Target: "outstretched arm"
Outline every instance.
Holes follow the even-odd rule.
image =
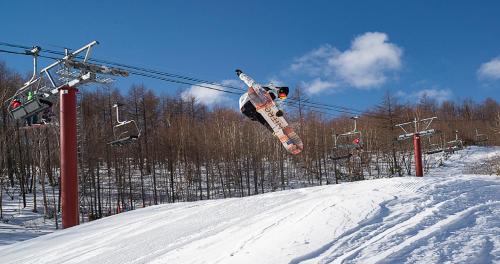
[[[251,89],[257,94],[260,96],[258,97],[262,97],[265,92],[266,94],[266,92],[261,85],[256,82],[249,76],[244,73],[241,70],[237,69],[236,72],[239,78]]]
[[[253,87],[253,86],[256,82],[249,76],[242,72],[241,70],[237,69],[236,72],[239,78],[249,87]]]

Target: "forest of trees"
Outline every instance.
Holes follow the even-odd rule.
[[[478,103],[468,99],[458,102],[446,101],[439,104],[430,98],[422,98],[418,104],[401,104],[394,95],[387,91],[378,104],[358,117],[358,128],[363,134],[363,151],[358,151],[348,159],[333,161],[331,157],[334,150],[334,135],[352,130],[352,121],[348,115],[332,117],[301,106],[287,109],[286,116],[304,142],[304,151],[296,156],[289,155],[274,136],[259,123],[248,120],[236,110],[222,107],[209,108],[193,99],[183,101],[179,95],[158,95],[153,88],[138,85],[124,89],[93,87],[80,91],[78,104],[80,209],[83,220],[91,220],[119,212],[156,204],[233,197],[242,197],[271,191],[375,178],[404,176],[413,174],[412,140],[394,141],[401,131],[395,124],[415,119],[438,116],[431,126],[442,132],[422,140],[424,151],[434,145],[453,140],[456,132],[468,146],[477,143],[476,133],[484,134],[489,139],[481,144],[500,145],[500,104],[491,98]],[[24,197],[29,193],[36,199],[36,189],[41,190],[43,205],[34,203],[33,210],[43,208],[46,218],[55,217],[60,209],[59,192],[59,129],[56,125],[26,130],[22,121],[12,120],[3,104],[0,123],[0,209],[2,196],[18,192]],[[112,130],[116,117],[112,107],[116,101],[126,104],[121,110],[123,118],[135,120],[141,131],[141,137],[134,143],[119,148],[106,144],[114,138]],[[25,81],[20,74],[9,70],[5,63],[0,63],[0,101],[5,102]],[[298,89],[292,89],[291,98],[298,98]]]

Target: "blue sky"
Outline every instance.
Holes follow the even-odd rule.
[[[377,104],[386,90],[392,90],[401,100],[415,102],[424,92],[439,101],[449,99],[459,101],[469,97],[479,102],[490,96],[500,102],[500,1],[240,1],[1,1],[0,6],[0,41],[25,45],[39,45],[53,50],[61,46],[76,48],[94,39],[102,43],[95,49],[94,57],[181,74],[218,82],[235,83],[234,69],[239,67],[263,84],[272,80],[294,88],[298,85],[304,88],[311,100],[361,109],[370,108]],[[237,106],[237,97],[220,96],[186,86],[155,81],[136,76],[115,83],[120,88],[127,89],[132,83],[143,84],[158,91],[173,94],[182,89],[193,92],[208,103],[223,103]],[[0,58],[16,71],[29,72],[31,62],[25,57],[0,53]]]

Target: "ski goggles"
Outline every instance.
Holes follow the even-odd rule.
[[[278,98],[282,100],[286,99],[287,98],[287,94],[283,92],[279,92],[281,93],[278,93]]]

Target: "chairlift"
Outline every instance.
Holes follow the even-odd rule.
[[[484,145],[486,141],[490,140],[489,139],[487,135],[485,134],[479,134],[477,129],[475,129],[476,134],[475,135],[474,143],[477,145]]]
[[[51,107],[53,103],[49,98],[49,95],[41,92],[41,87],[42,79],[38,78],[29,82],[15,93],[16,94],[7,100],[7,108],[12,118],[19,120],[26,119],[43,111]]]
[[[357,131],[357,119],[360,117],[351,117],[354,121],[354,128],[352,131],[342,134],[334,135],[334,148],[333,155],[330,159],[337,160],[346,159],[351,157],[355,151],[362,151],[363,147],[362,135],[361,131]]]
[[[45,92],[45,83],[42,77],[37,77],[37,66],[38,54],[42,48],[34,46],[32,50],[27,50],[26,53],[33,56],[33,74],[30,80],[23,85],[20,89],[18,89],[14,95],[6,101],[8,111],[12,118],[18,120],[27,119],[49,108],[53,105],[51,94]]]
[[[463,142],[462,140],[458,138],[458,131],[455,131],[455,139],[446,143],[446,145],[445,152],[452,153],[456,151],[464,149],[463,148]]]
[[[116,108],[116,116],[117,124],[113,128],[113,132],[114,140],[108,143],[112,146],[122,146],[133,142],[140,137],[140,131],[135,121],[134,120],[120,121],[119,116],[119,103],[113,105],[114,108]]]
[[[426,152],[426,154],[431,155],[429,154],[434,154],[439,153],[444,151],[442,144],[438,143],[431,143],[433,144],[429,144],[429,148]]]
[[[444,140],[442,139],[442,135],[440,135],[439,140],[437,143],[433,143],[432,140],[433,136],[428,137],[428,148],[426,152],[425,153],[429,155],[432,154],[434,154],[442,152],[445,150],[444,144]],[[437,130],[436,129],[434,133],[442,134],[441,133],[441,131]]]

